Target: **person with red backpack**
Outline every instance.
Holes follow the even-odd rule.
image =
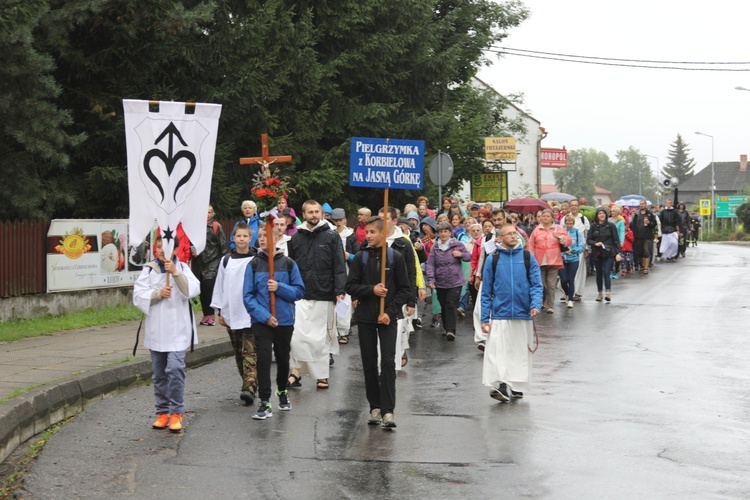
[[[211,306],[212,296],[221,257],[227,253],[227,247],[226,238],[222,227],[214,218],[214,208],[209,204],[207,216],[206,243],[204,251],[199,255],[193,249],[193,257],[192,268],[194,275],[200,280],[200,298],[203,314],[200,325],[215,326],[214,310]]]

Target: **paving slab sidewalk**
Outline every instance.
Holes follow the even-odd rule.
[[[134,359],[132,353],[139,321],[128,321],[62,332],[10,342],[0,342],[0,400],[8,397],[16,391],[64,380],[84,372],[131,361],[140,361],[150,359],[147,350],[142,347],[143,331],[141,331],[139,346]],[[228,340],[226,329],[219,326],[212,327],[198,326],[199,345],[210,343],[220,340]]]
[[[151,369],[149,352],[142,347],[143,332],[134,358],[132,353],[139,321],[131,321],[62,332],[11,342],[0,342],[0,400],[11,397],[0,405],[0,462],[4,460],[17,446],[61,420],[80,413],[91,403],[150,379]],[[198,366],[232,354],[232,349],[225,327],[198,326],[199,342],[186,358],[187,367]]]

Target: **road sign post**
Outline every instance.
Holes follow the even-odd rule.
[[[736,209],[748,200],[748,196],[717,196],[715,202],[716,205],[715,218],[732,218],[736,217]]]
[[[432,182],[439,187],[438,200],[442,200],[442,186],[446,184],[451,180],[453,173],[453,162],[450,156],[438,150],[438,154],[431,159],[429,167],[429,175]]]

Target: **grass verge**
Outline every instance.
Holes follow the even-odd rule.
[[[22,486],[25,475],[31,468],[34,461],[42,450],[48,439],[56,433],[74,417],[70,417],[55,424],[40,434],[38,438],[22,450],[17,450],[3,462],[0,472],[0,500],[12,498],[16,498],[15,492]]]
[[[0,341],[9,342],[31,337],[46,335],[60,331],[82,328],[123,321],[127,321],[140,319],[143,315],[135,306],[125,306],[121,305],[99,310],[89,308],[83,311],[56,316],[48,315],[36,318],[13,320],[5,322],[0,322]]]

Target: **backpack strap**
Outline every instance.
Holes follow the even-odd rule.
[[[387,247],[387,264],[389,267],[392,265],[393,257],[393,250],[391,247]],[[367,263],[369,259],[369,254],[370,252],[366,250],[365,249],[362,253],[362,262],[363,268],[366,268]]]
[[[194,314],[192,309],[190,300],[188,300],[187,303],[190,320],[191,326],[191,334],[190,353],[194,352],[195,329],[195,325]]]
[[[141,318],[139,325],[139,326],[137,330],[135,343],[133,351],[133,357],[135,357],[139,341],[139,336],[145,315]]]
[[[523,253],[524,264],[526,269],[527,281],[531,284],[530,277],[530,252],[524,248]],[[497,263],[499,259],[499,250],[495,250],[492,255],[493,259],[492,263],[493,275],[493,279],[496,275]],[[494,292],[492,295],[494,296]]]
[[[285,262],[286,270],[288,274],[289,283],[292,284],[292,279],[293,259],[287,256],[283,256],[286,258],[280,260],[280,262]],[[257,272],[258,267],[259,263],[259,259],[254,258],[250,261],[250,265],[252,269],[254,274]],[[290,263],[291,260],[291,265]]]

